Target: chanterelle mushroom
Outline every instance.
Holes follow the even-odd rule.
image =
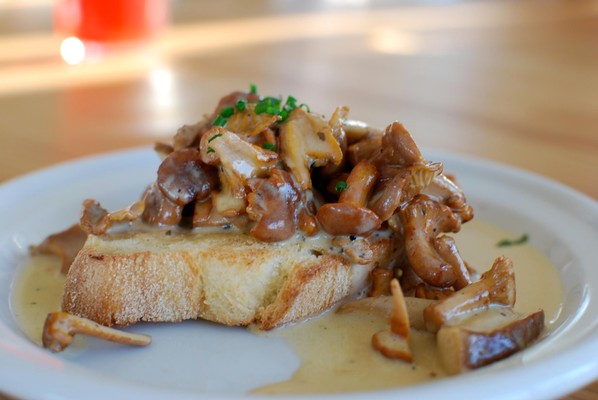
[[[217,184],[217,176],[214,168],[202,162],[199,149],[195,148],[183,148],[175,151],[171,153],[163,160],[158,169],[157,176],[157,184],[161,191],[168,199],[177,204],[183,206],[195,199],[202,200],[208,197]]]
[[[325,204],[319,208],[316,217],[322,226],[324,230],[333,235],[349,235],[353,234],[358,235],[366,234],[380,227],[381,221],[375,213],[366,207],[367,200],[369,193],[377,178],[378,174],[375,166],[367,160],[364,160],[354,167],[347,179],[346,188],[341,192],[338,203],[329,203]]]
[[[249,179],[247,183],[251,190],[247,197],[248,201],[247,212],[250,218],[258,222],[251,230],[249,234],[265,242],[275,242],[287,239],[295,233],[296,229],[295,213],[298,202],[300,198],[300,193],[295,187],[291,176],[288,172],[277,169],[276,168],[268,179],[262,178]]]
[[[460,228],[460,221],[453,213],[448,206],[442,204],[425,195],[419,195],[414,198],[401,210],[400,214],[404,232],[406,253],[410,265],[416,274],[429,285],[436,287],[451,287],[459,280],[468,279],[460,275],[468,273],[462,269],[460,264],[454,266],[440,254],[436,247],[436,242],[440,233],[453,232],[458,232]]]
[[[456,292],[451,296],[427,307],[424,311],[424,318],[427,329],[431,332],[437,332],[448,321],[478,310],[486,309],[492,305],[507,306],[514,306],[516,295],[514,272],[511,260],[503,256],[498,258],[494,261],[493,266],[481,276],[480,280],[471,284]]]
[[[47,315],[43,331],[42,340],[44,347],[56,352],[62,351],[73,342],[74,336],[78,333],[96,337],[106,340],[119,343],[131,345],[144,346],[151,344],[151,337],[147,335],[141,334],[129,333],[104,326],[88,319],[79,317],[63,312],[54,312]]]
[[[302,190],[310,189],[312,185],[310,171],[311,167],[319,167],[331,164],[337,165],[341,163],[343,156],[341,148],[330,126],[323,118],[306,112],[301,108],[295,108],[289,115],[288,119],[280,127],[280,137],[281,157],[296,178]]]
[[[208,164],[221,166],[219,175],[221,186],[221,191],[212,194],[215,206],[219,213],[227,217],[235,216],[241,214],[246,206],[245,192],[245,184],[247,179],[254,178],[266,177],[275,166],[279,156],[276,152],[261,148],[251,143],[245,141],[238,135],[220,127],[214,127],[203,135],[200,142],[200,149],[203,161]]]

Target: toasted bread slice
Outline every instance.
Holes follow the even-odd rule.
[[[191,319],[204,319],[227,325],[247,325],[255,323],[262,329],[271,329],[287,323],[299,321],[321,312],[345,297],[359,292],[367,286],[369,272],[390,250],[390,240],[381,238],[371,245],[373,256],[369,263],[358,265],[339,254],[341,249],[333,246],[328,238],[296,238],[279,243],[264,243],[247,234],[218,230],[184,232],[165,230],[96,236],[90,235],[68,272],[62,306],[63,311],[91,319],[106,326],[123,326],[142,321],[164,322]]]

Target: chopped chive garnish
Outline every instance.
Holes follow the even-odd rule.
[[[515,245],[519,245],[523,244],[527,242],[529,238],[527,234],[523,234],[520,238],[512,240],[508,239],[504,239],[500,241],[496,244],[498,248],[499,247],[506,247]]]
[[[206,152],[208,153],[212,153],[216,151],[211,147],[209,145]]]
[[[272,143],[268,142],[264,142],[262,145],[262,148],[272,151],[276,151],[276,145]]]
[[[310,108],[307,104],[303,103],[298,106],[301,108],[302,108],[309,113],[311,113]]]
[[[228,120],[227,118],[222,116],[223,115],[218,115],[215,119],[212,124],[214,126],[225,126]]]
[[[234,109],[231,107],[223,107],[220,112],[220,116],[227,118],[233,115],[234,113]]]
[[[257,92],[257,86],[255,84],[251,83],[250,86],[250,93],[252,94],[256,94]]]
[[[219,134],[216,134],[209,139],[208,142],[209,143],[213,141],[215,139],[224,135],[221,133],[217,133]]]
[[[246,109],[247,101],[246,99],[241,99],[239,100],[238,100],[235,106],[235,107],[238,111],[242,111]]]
[[[347,189],[348,187],[347,183],[346,182],[341,180],[337,182],[334,188],[337,193],[341,193]]]

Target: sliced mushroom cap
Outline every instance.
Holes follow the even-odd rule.
[[[201,155],[199,149],[195,148],[184,148],[170,153],[159,166],[157,174],[157,185],[165,196],[175,203],[182,206],[187,204],[195,199],[202,200],[208,197],[217,184],[217,176],[214,167],[204,164],[201,159]]]
[[[299,183],[302,190],[311,189],[311,183],[310,168],[319,167],[330,164],[337,165],[341,163],[343,156],[341,148],[329,124],[322,118],[306,112],[301,108],[295,108],[289,115],[288,119],[280,126],[280,134],[279,138],[281,150],[281,158],[289,168]]]
[[[267,176],[278,160],[278,153],[257,146],[244,140],[238,135],[225,129],[218,127],[214,127],[202,137],[200,144],[201,158],[205,163],[213,165],[221,165],[229,177],[235,175],[243,184],[246,179]]]
[[[282,118],[280,116],[266,113],[257,114],[254,112],[255,104],[247,104],[246,108],[241,111],[236,111],[228,120],[226,124],[226,129],[235,133],[250,136],[254,136],[269,128]]]
[[[348,144],[346,134],[343,128],[343,124],[349,113],[349,108],[345,106],[337,107],[337,108],[332,115],[329,121],[329,125],[332,131],[332,134],[337,141],[343,154],[346,152]],[[319,172],[322,176],[330,176],[337,173],[343,169],[346,163],[346,157],[343,157],[340,163],[329,164],[321,168]]]
[[[441,328],[437,335],[437,342],[440,356],[446,371],[450,374],[455,374],[484,366],[505,358],[527,347],[539,337],[544,327],[544,312],[541,310],[525,316],[521,316],[507,309],[498,309],[498,313],[505,318],[495,318],[483,328],[478,327],[474,328],[469,327],[466,320],[461,326],[448,326]]]

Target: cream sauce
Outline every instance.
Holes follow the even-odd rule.
[[[397,387],[411,385],[446,376],[437,352],[435,335],[412,329],[410,336],[410,345],[414,358],[414,364],[386,359],[371,347],[371,338],[374,333],[388,326],[388,321],[375,313],[360,312],[345,314],[330,312],[310,321],[270,332],[264,335],[283,338],[290,344],[301,360],[301,365],[289,380],[256,389],[253,393],[264,394],[283,394],[341,392]],[[547,332],[560,313],[563,296],[563,290],[556,270],[547,257],[530,244],[499,248],[495,245],[501,240],[518,236],[483,221],[473,220],[463,225],[461,232],[454,236],[461,254],[466,261],[480,272],[488,270],[496,257],[503,255],[510,257],[514,264],[517,292],[516,311],[527,314],[542,308],[545,312]]]
[[[410,344],[414,357],[414,364],[386,359],[371,347],[371,338],[374,333],[387,327],[387,319],[377,314],[361,311],[353,313],[338,313],[330,312],[302,323],[259,334],[274,337],[280,337],[287,341],[301,359],[301,366],[289,380],[258,388],[253,392],[265,394],[343,392],[388,388],[415,384],[445,376],[436,351],[435,335],[411,329]],[[460,233],[454,235],[463,258],[481,272],[490,268],[494,259],[501,255],[509,256],[514,262],[517,290],[516,310],[522,313],[529,313],[541,308],[545,311],[548,331],[559,314],[563,295],[560,279],[555,269],[547,258],[530,244],[499,248],[495,246],[498,241],[518,236],[483,221],[474,220],[464,225]],[[25,334],[37,343],[41,343],[40,334],[47,313],[60,309],[64,278],[60,273],[60,261],[54,256],[34,256],[16,281],[12,296],[13,310]]]
[[[23,332],[34,342],[41,345],[41,335],[44,322],[48,313],[60,310],[65,277],[60,271],[61,265],[59,258],[54,256],[38,255],[30,257],[28,264],[18,278],[13,289],[11,303],[14,314]]]

